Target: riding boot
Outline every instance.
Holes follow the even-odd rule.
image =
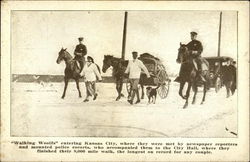
[[[199,73],[200,80],[203,82],[206,82],[205,78],[203,76],[201,70]]]
[[[198,71],[199,78],[202,82],[206,82],[206,81],[202,74],[202,68],[200,63],[197,63]]]
[[[78,61],[80,65],[80,74],[82,72],[83,66],[83,62],[82,61]]]

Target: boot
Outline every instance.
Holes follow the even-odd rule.
[[[136,100],[135,104],[140,103],[140,99],[139,90],[138,89],[136,90],[137,102]]]
[[[201,65],[202,67],[201,63],[198,63],[197,61],[198,71],[199,78],[202,82],[206,82],[206,81],[202,74],[202,69]]]
[[[199,70],[199,73],[200,79],[202,82],[206,82],[206,80],[202,74],[202,70]]]
[[[180,76],[179,76],[173,81],[180,83]]]
[[[131,97],[131,98],[127,100],[131,105],[133,104],[133,100],[135,96],[135,90],[132,90],[131,94],[132,92]]]

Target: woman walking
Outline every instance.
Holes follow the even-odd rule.
[[[86,97],[84,101],[84,102],[88,102],[89,101],[89,97],[93,96],[93,100],[95,100],[97,98],[98,94],[96,92],[96,80],[97,78],[100,82],[102,79],[100,73],[98,70],[97,66],[94,62],[93,58],[89,56],[87,57],[87,61],[82,71],[81,77],[82,76],[83,76],[85,81],[86,93]]]

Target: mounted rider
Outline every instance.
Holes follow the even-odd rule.
[[[74,54],[75,55],[74,60],[76,60],[80,65],[80,73],[82,70],[84,65],[85,59],[85,57],[84,57],[87,53],[87,49],[85,45],[81,42],[83,42],[83,37],[79,37],[78,40],[79,40],[79,44],[75,47]]]
[[[190,53],[191,60],[192,60],[195,67],[198,72],[199,78],[200,80],[204,82],[206,81],[202,74],[202,70],[206,70],[206,68],[208,69],[209,66],[207,61],[201,57],[201,53],[203,52],[203,47],[201,42],[196,39],[198,34],[197,33],[197,32],[192,31],[191,33],[190,31],[191,40],[186,46],[188,50]],[[175,80],[176,82],[180,82],[181,78],[180,79],[181,74],[179,74],[179,75]],[[206,66],[201,66],[204,64]],[[202,67],[207,67],[205,68]],[[181,70],[180,71],[181,73]]]
[[[201,53],[203,52],[203,47],[201,42],[196,39],[198,34],[195,32],[193,30],[190,34],[191,36],[191,40],[187,45],[187,47],[191,54],[192,59],[193,59],[195,67],[197,65],[198,74],[200,75],[200,78],[202,81],[206,81],[202,75],[202,65],[203,61],[201,57]]]

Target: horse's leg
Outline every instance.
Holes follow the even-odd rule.
[[[118,95],[116,99],[117,102],[121,97],[121,81],[122,80],[118,79],[116,81],[116,88]]]
[[[65,84],[63,94],[61,98],[64,99],[66,92],[66,91],[68,84],[69,79],[65,77],[64,76],[64,80]]]
[[[191,85],[192,85],[190,81],[188,84],[188,87],[186,92],[186,96],[185,97],[186,101],[183,107],[183,109],[187,108],[188,104],[189,94],[190,96]]]
[[[198,89],[196,83],[194,83],[193,86],[194,93],[193,98],[192,104],[195,104],[196,100],[196,97]]]
[[[144,99],[144,94],[145,96],[144,91],[144,85],[143,84],[139,84],[141,85],[141,93],[142,91],[141,99]]]
[[[119,91],[120,93],[120,97],[124,97],[124,94],[122,94],[123,84],[123,78],[121,78],[120,83]]]
[[[236,89],[236,85],[235,81],[232,81],[231,90],[231,94],[233,95]]]
[[[228,87],[227,87],[227,98],[230,97],[230,94],[232,94],[232,91],[231,91],[232,90],[232,81],[230,81],[228,82]],[[231,92],[231,93],[230,93]]]
[[[185,99],[182,93],[184,85],[185,85],[185,82],[181,82],[180,85],[179,91],[179,95],[184,99]]]
[[[229,90],[230,92],[229,88],[230,90],[229,85],[230,84],[228,80],[225,84],[226,91],[227,93],[226,97],[227,99],[230,95],[230,93]]]
[[[203,96],[201,104],[202,104],[206,101],[205,100],[207,89],[207,84],[209,83],[205,82],[204,83],[203,92]]]
[[[79,98],[83,97],[81,95],[81,93],[79,85],[79,79],[77,79],[79,78],[75,79],[76,84],[78,92],[79,92]]]
[[[116,99],[117,102],[120,98],[119,97],[119,82],[120,81],[116,80],[116,88],[118,95]]]

